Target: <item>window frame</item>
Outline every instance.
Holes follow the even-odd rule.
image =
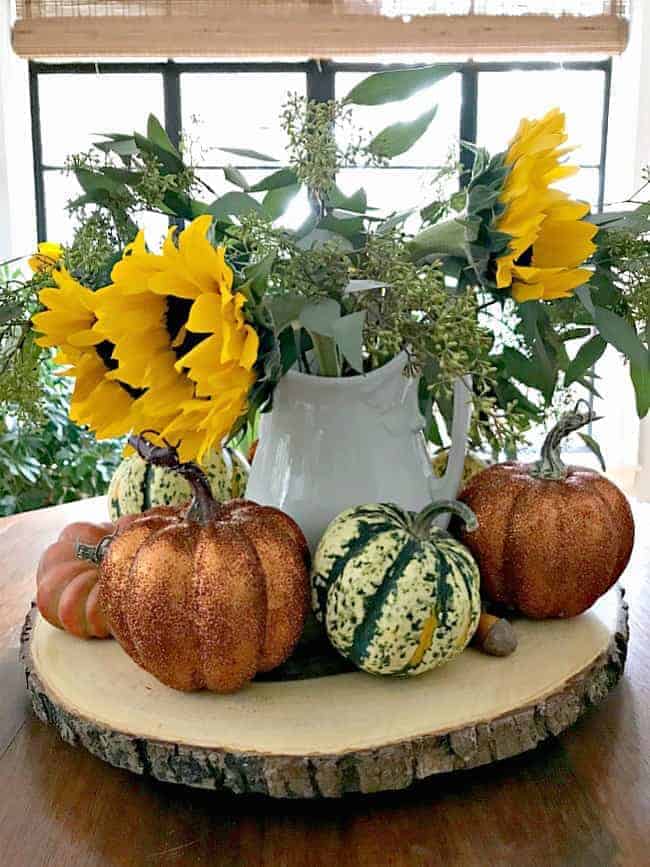
[[[54,74],[120,74],[159,73],[162,78],[165,128],[173,143],[178,144],[182,121],[182,110],[180,76],[185,73],[258,73],[303,72],[306,77],[306,94],[309,99],[323,101],[334,99],[337,72],[356,72],[369,73],[393,69],[408,68],[409,64],[391,64],[310,60],[293,62],[180,62],[171,60],[157,62],[103,62],[57,63],[29,61],[29,86],[37,237],[39,242],[46,240],[47,226],[45,176],[48,171],[60,171],[62,167],[46,165],[43,160],[43,131],[41,123],[39,81],[40,76]],[[544,61],[504,61],[478,62],[470,61],[445,64],[453,72],[461,74],[461,102],[459,114],[459,139],[476,144],[480,77],[481,72],[537,71],[550,70],[596,70],[604,73],[600,160],[598,164],[585,164],[584,168],[598,169],[598,186],[597,209],[602,212],[604,200],[608,129],[610,108],[612,57],[601,60],[556,62]],[[473,158],[470,149],[461,149],[461,162],[466,178]],[[257,166],[240,166],[249,169]],[[397,169],[406,167],[392,166]]]

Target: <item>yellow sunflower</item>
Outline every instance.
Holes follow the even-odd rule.
[[[147,426],[159,430],[162,437],[181,441],[180,453],[183,460],[199,458],[211,447],[224,438],[245,409],[248,392],[255,379],[252,369],[257,357],[259,337],[243,316],[244,295],[232,292],[233,274],[226,262],[224,249],[214,247],[206,237],[212,218],[208,215],[196,219],[175,239],[175,230],[170,231],[159,255],[147,251],[143,232],[139,235],[112,272],[113,285],[100,292],[98,314],[102,330],[115,345],[112,357],[118,363],[114,375],[134,387],[146,389],[146,393],[138,402],[149,421]]]
[[[598,228],[582,220],[589,212],[589,204],[570,199],[565,192],[552,188],[552,184],[577,172],[579,167],[562,164],[561,159],[572,149],[563,147],[567,139],[564,114],[555,108],[539,120],[523,120],[504,157],[509,172],[499,199],[506,208],[495,224],[496,229],[511,236],[507,252],[496,260],[496,283],[498,288],[511,288],[513,297],[520,302],[536,299],[547,300],[571,296],[573,290],[590,279],[591,271],[580,267],[596,248],[592,240]]]
[[[181,405],[181,413],[165,432],[166,438],[183,437],[185,450],[196,451],[199,461],[208,449],[225,437],[235,423],[246,411],[248,393],[256,378],[253,369],[258,354],[259,342],[256,331],[245,322],[242,310],[245,299],[241,293],[232,293],[224,286],[221,292],[202,295],[193,304],[186,327],[189,332],[208,335],[176,363],[177,369],[186,370],[188,378],[196,383],[196,398]]]
[[[119,436],[131,430],[140,421],[132,411],[138,395],[117,382],[106,379],[111,365],[110,360],[111,346],[98,326],[96,311],[97,295],[74,279],[63,267],[52,271],[52,278],[57,286],[42,289],[38,296],[46,310],[33,316],[33,327],[43,335],[35,340],[39,346],[57,348],[55,363],[68,366],[60,375],[75,377],[75,382],[69,413],[72,421],[89,426],[99,438]]]
[[[63,249],[60,244],[53,242],[43,242],[38,244],[37,253],[28,259],[29,266],[34,273],[46,273],[52,270],[63,256]]]

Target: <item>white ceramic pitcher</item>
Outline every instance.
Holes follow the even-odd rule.
[[[471,413],[469,382],[458,380],[454,390],[452,440],[447,469],[443,479],[434,476],[423,436],[424,420],[418,408],[417,381],[404,375],[407,358],[404,352],[384,366],[365,375],[341,378],[311,376],[292,370],[282,378],[275,391],[272,411],[261,416],[259,443],[245,496],[259,503],[278,507],[293,517],[301,527],[313,551],[331,519],[348,507],[373,502],[392,502],[412,510],[419,510],[434,499],[455,498],[461,480]]]

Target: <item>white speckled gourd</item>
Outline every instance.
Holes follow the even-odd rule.
[[[122,461],[113,475],[108,491],[109,516],[113,522],[123,515],[140,513],[156,506],[180,504],[191,499],[192,494],[188,482],[173,470],[152,466],[137,455],[132,455]],[[238,451],[226,447],[221,450],[210,450],[200,465],[208,477],[213,497],[221,502],[244,496],[250,467],[247,461]]]
[[[337,650],[361,669],[373,674],[410,676],[423,673],[447,662],[463,651],[476,631],[481,611],[479,570],[468,549],[448,533],[432,524],[436,514],[445,511],[455,512],[464,520],[469,531],[477,526],[473,512],[457,501],[441,501],[426,507],[419,515],[390,504],[369,504],[345,510],[331,523],[322,538],[314,557],[312,577],[312,603],[317,618],[324,623],[330,640]]]

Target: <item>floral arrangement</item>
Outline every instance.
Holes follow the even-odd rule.
[[[413,121],[394,123],[372,138],[354,128],[354,107],[402,102],[448,74],[441,66],[372,74],[340,101],[319,104],[290,96],[281,116],[288,143],[288,166],[278,169],[279,159],[255,151],[232,148],[223,150],[267,163],[272,172],[254,185],[232,165],[223,174],[236,189],[206,202],[210,189],[198,179],[187,148],[177,148],[154,116],[150,116],[146,134],[112,134],[68,162],[84,193],[68,206],[78,219],[71,245],[42,244],[32,260],[32,280],[6,284],[0,307],[0,356],[19,376],[0,399],[19,405],[40,349],[56,351],[55,360],[74,381],[69,416],[104,439],[147,430],[179,445],[181,460],[200,459],[211,446],[236,436],[272,405],[276,384],[291,367],[316,376],[355,376],[381,366],[402,350],[408,353],[410,374],[419,377],[419,397],[429,439],[441,444],[451,413],[451,390],[458,377],[472,376],[473,443],[513,454],[532,424],[541,421],[555,397],[575,383],[595,392],[591,368],[610,343],[628,359],[640,417],[650,409],[650,288],[647,250],[650,207],[635,196],[627,211],[600,215],[554,186],[578,170],[568,163],[564,117],[557,108],[538,120],[522,120],[506,151],[492,155],[475,146],[472,173],[461,176],[461,189],[449,197],[432,188],[431,198],[404,212],[380,217],[362,189],[345,196],[335,182],[339,169],[354,166],[383,166],[412,147],[435,121],[435,105]],[[136,224],[145,211],[165,214],[172,225],[160,249]],[[291,230],[282,219],[299,191],[307,189],[312,211],[302,226]],[[453,162],[441,171],[439,182],[460,170]],[[580,347],[571,358],[570,347],[580,339]],[[17,292],[33,301],[16,303]]]

